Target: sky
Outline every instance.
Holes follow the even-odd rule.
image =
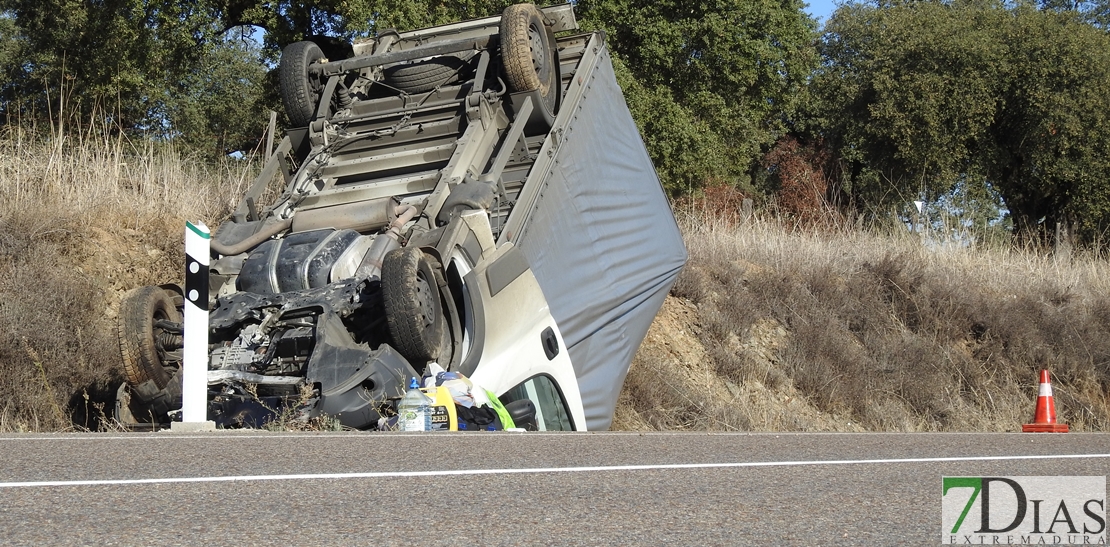
[[[809,0],[806,12],[817,19],[819,24],[823,24],[833,12],[837,8],[833,0]]]

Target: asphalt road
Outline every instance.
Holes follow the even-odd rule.
[[[1110,469],[1110,434],[571,434],[501,433],[439,434],[149,434],[21,435],[0,437],[0,545],[653,545],[939,545],[941,476],[1046,475],[1106,475]]]

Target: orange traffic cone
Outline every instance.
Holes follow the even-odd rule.
[[[1039,392],[1036,406],[1034,423],[1022,425],[1022,432],[1038,432],[1065,433],[1069,431],[1069,426],[1065,424],[1057,424],[1052,388],[1047,370],[1041,370],[1040,375]]]

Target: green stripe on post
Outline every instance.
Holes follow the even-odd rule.
[[[210,239],[210,235],[208,231],[202,230],[187,220],[186,224],[189,229],[199,236],[205,239]]]

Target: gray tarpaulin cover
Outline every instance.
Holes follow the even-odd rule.
[[[607,50],[603,49],[592,81],[576,114],[564,133],[552,172],[548,175],[540,198],[515,242],[526,254],[562,333],[579,381],[588,430],[609,428],[617,398],[632,359],[686,260],[686,250],[668,202],[615,77]]]

